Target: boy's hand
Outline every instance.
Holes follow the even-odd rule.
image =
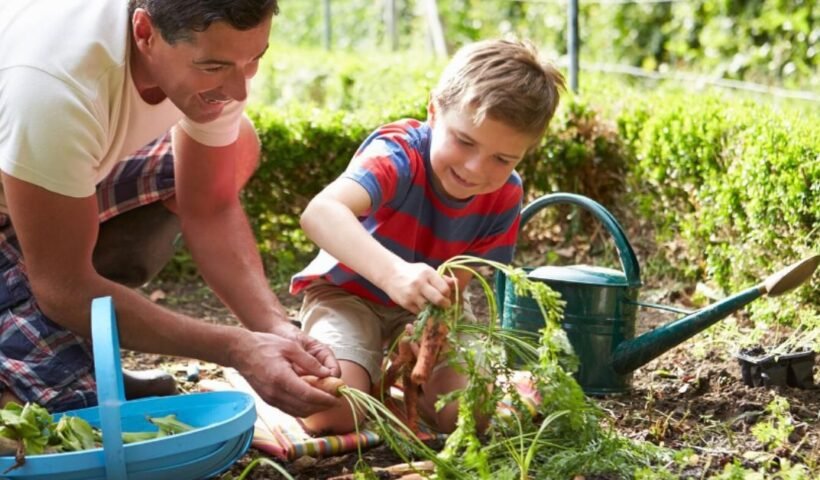
[[[448,308],[451,303],[451,283],[441,276],[435,269],[424,263],[412,263],[402,262],[403,264],[386,277],[386,284],[384,290],[394,302],[412,313],[417,314],[423,309],[426,304],[431,303],[443,308]]]

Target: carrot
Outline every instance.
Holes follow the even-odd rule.
[[[411,341],[409,337],[404,337],[399,341],[398,348],[398,353],[392,360],[388,369],[384,375],[382,381],[379,382],[375,389],[376,393],[381,393],[391,387],[397,380],[402,370],[408,367],[408,364],[411,364],[415,358],[412,348],[410,344]]]
[[[418,414],[417,410],[418,398],[418,386],[411,381],[411,374],[408,368],[403,371],[403,384],[404,398],[406,417],[406,424],[411,431],[415,433],[419,433],[418,424]]]
[[[441,321],[433,316],[428,317],[423,331],[416,363],[412,371],[411,380],[416,385],[421,385],[427,381],[445,341],[448,333],[448,328],[444,321]]]
[[[315,388],[316,388],[335,396],[340,397],[341,395],[340,389],[346,385],[343,380],[339,378],[330,376],[321,378],[319,378],[313,375],[305,375],[300,378]]]

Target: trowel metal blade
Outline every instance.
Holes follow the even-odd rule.
[[[795,263],[771,275],[764,280],[763,284],[769,296],[776,296],[786,292],[800,285],[809,279],[820,263],[820,255],[813,255]]]

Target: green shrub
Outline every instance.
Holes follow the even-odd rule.
[[[579,2],[579,28],[582,63],[600,62],[628,64],[652,71],[684,70],[722,77],[817,91],[820,79],[816,72],[820,63],[817,1],[807,0],[688,0],[673,2]],[[566,53],[566,2],[491,0],[441,0],[438,4],[447,42],[452,51],[464,44],[480,39],[512,35],[530,39],[556,57]],[[368,0],[333,0],[332,4],[333,32],[333,47],[339,51],[388,49],[381,4]],[[281,16],[274,22],[273,37],[281,42],[316,47],[323,45],[324,18],[322,10],[315,2],[283,2]],[[422,51],[429,42],[423,6],[419,0],[397,0],[400,49]]]
[[[259,240],[261,251],[269,260],[270,269],[276,279],[283,279],[303,265],[314,248],[299,229],[298,216],[310,199],[344,170],[361,142],[382,123],[408,117],[424,119],[425,97],[414,106],[397,104],[396,110],[377,122],[372,111],[350,113],[314,109],[294,108],[284,112],[271,107],[256,105],[248,111],[258,129],[263,151],[260,167],[245,189],[243,201]],[[614,203],[619,194],[625,167],[614,125],[603,122],[595,111],[585,104],[575,103],[553,123],[555,133],[547,136],[540,147],[523,162],[520,170],[530,197],[550,191],[571,191],[587,195],[609,204]]]
[[[751,102],[730,102],[715,96],[699,96],[695,102],[689,95],[650,95],[621,112],[618,118],[619,132],[636,158],[630,165],[628,181],[636,195],[633,199],[643,215],[655,222],[660,235],[659,244],[680,237],[686,244],[685,252],[673,263],[692,279],[710,278],[727,292],[747,287],[783,266],[817,250],[820,226],[820,138],[816,134],[817,118],[792,117]],[[815,279],[810,287],[801,290],[803,299],[810,307],[819,305],[816,294],[820,282]]]
[[[691,282],[708,280],[730,293],[749,286],[784,265],[817,250],[820,220],[820,137],[815,134],[820,115],[806,106],[771,106],[730,96],[660,88],[649,93],[605,77],[585,76],[588,87],[583,98],[567,96],[541,145],[519,167],[529,198],[552,191],[569,191],[595,198],[614,213],[643,246],[654,242],[658,251],[640,261],[654,268],[654,274],[671,274]],[[276,56],[277,66],[265,65],[249,113],[257,126],[263,146],[262,164],[244,193],[244,201],[273,279],[284,280],[307,263],[315,248],[298,227],[298,216],[311,197],[341,173],[361,142],[377,125],[405,117],[424,119],[428,92],[437,79],[440,63],[398,55],[385,57],[378,68],[358,56],[344,55],[334,61],[329,53],[297,51]],[[809,286],[779,302],[755,302],[751,307],[758,319],[803,320],[806,325],[817,325],[819,274]],[[596,224],[575,216],[570,235]]]

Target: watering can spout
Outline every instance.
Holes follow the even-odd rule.
[[[621,374],[631,372],[732,313],[764,294],[771,296],[778,296],[798,286],[810,278],[820,262],[820,255],[814,255],[791,265],[771,275],[759,284],[688,315],[675,321],[620,344],[613,354],[612,369]]]

